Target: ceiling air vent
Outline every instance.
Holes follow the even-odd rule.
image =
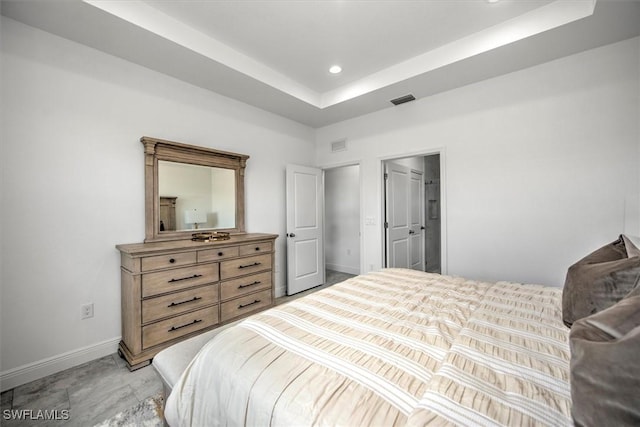
[[[392,101],[389,101],[395,105],[399,105],[407,102],[414,101],[416,98],[411,94],[410,94],[391,100]]]
[[[331,151],[333,152],[344,151],[347,149],[346,144],[346,139],[342,139],[331,143]]]

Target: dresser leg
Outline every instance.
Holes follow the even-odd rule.
[[[130,371],[134,371],[138,369],[142,368],[151,364],[151,358],[152,356],[137,363],[131,363],[135,358],[130,352],[124,343],[121,341],[118,348],[118,355],[126,361],[127,367]]]
[[[140,363],[133,365],[129,364],[129,362],[127,362],[127,366],[129,370],[130,371],[134,371],[138,369],[142,368],[151,364],[151,360],[147,360]]]

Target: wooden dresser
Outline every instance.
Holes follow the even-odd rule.
[[[274,304],[274,274],[275,240],[278,235],[249,233],[234,235],[228,240],[213,242],[199,242],[185,240],[118,245],[121,256],[122,339],[119,346],[119,353],[128,363],[131,370],[148,365],[155,354],[170,345],[244,316],[268,308]]]

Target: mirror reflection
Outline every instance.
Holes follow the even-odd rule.
[[[158,226],[160,232],[235,228],[236,209],[236,201],[235,170],[159,160],[158,164],[159,216],[160,222]]]

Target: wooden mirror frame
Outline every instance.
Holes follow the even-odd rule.
[[[145,158],[145,242],[190,239],[195,230],[175,231],[165,231],[161,233],[159,229],[160,217],[159,183],[158,176],[158,164],[159,160],[203,166],[209,166],[235,170],[236,199],[235,220],[235,228],[217,229],[215,230],[233,233],[245,233],[244,206],[244,174],[247,160],[250,156],[227,152],[144,136],[140,140],[144,146]]]

